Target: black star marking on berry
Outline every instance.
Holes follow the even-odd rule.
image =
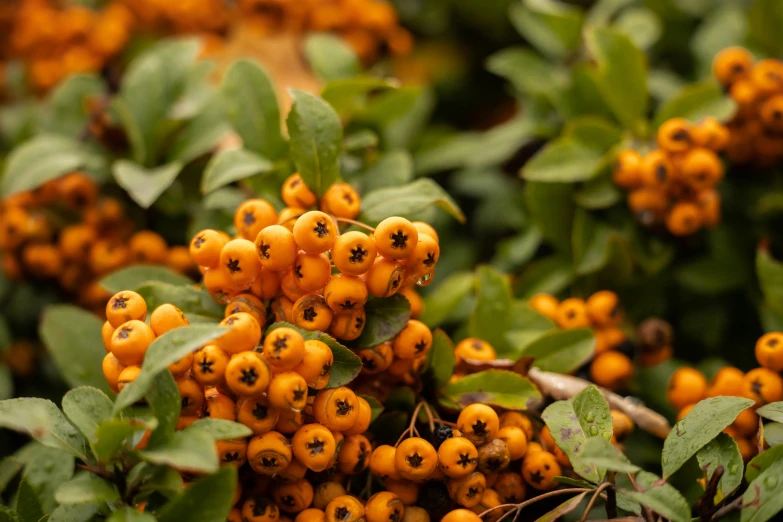
[[[258,420],[265,420],[268,416],[268,408],[258,402],[251,413]]]
[[[362,363],[364,367],[371,371],[376,369],[377,368],[377,364],[375,360],[371,358],[362,358]]]
[[[404,234],[403,230],[398,230],[397,232],[390,235],[391,240],[392,238],[392,243],[391,247],[394,249],[403,249],[407,247],[408,236]]]
[[[224,462],[229,462],[238,461],[239,459],[239,452],[230,452],[224,455]]]
[[[277,461],[275,457],[262,457],[261,461],[262,467],[267,468],[276,468],[278,465]]]
[[[530,480],[536,484],[540,484],[544,479],[540,472],[538,470],[531,474]]]
[[[309,307],[304,310],[303,315],[304,320],[310,322],[314,321],[318,314],[317,313],[314,308],[315,307]]]
[[[759,379],[755,379],[752,383],[752,390],[755,394],[760,395],[763,388],[763,384]]]
[[[264,259],[268,259],[270,258],[269,251],[271,247],[272,246],[267,244],[263,242],[259,245],[258,250],[259,256]]]
[[[297,279],[302,279],[303,277],[303,275],[301,271],[302,269],[302,265],[296,265],[295,267],[294,274]]]
[[[420,468],[423,462],[423,458],[417,453],[413,453],[415,454],[405,457],[405,458],[409,465],[413,468]]]
[[[293,188],[298,187],[301,182],[301,180],[297,178],[294,178],[290,183],[290,187]]]
[[[491,458],[487,460],[487,468],[491,471],[495,471],[499,469],[501,465],[501,461],[499,459],[495,458]]]
[[[340,307],[344,310],[351,310],[354,308],[355,304],[350,301],[351,300],[347,300],[340,304]]]
[[[356,327],[357,329],[361,328],[364,322],[364,319],[361,317],[356,317],[355,321]]]
[[[270,518],[276,518],[277,505],[270,500],[262,496],[258,496],[253,499],[252,512],[254,517],[261,517],[265,515],[268,508],[270,511]]]
[[[473,341],[471,344],[472,348],[478,351],[482,351],[483,349],[483,343],[482,343],[479,341]]]
[[[401,276],[399,275],[398,274],[392,282],[392,287],[393,289],[397,289],[401,281]]]
[[[127,305],[125,304],[129,301],[128,300],[127,298],[121,295],[121,296],[116,297],[113,302],[112,307],[113,310],[123,309],[127,309]]]
[[[484,422],[480,420],[478,420],[473,424],[472,429],[474,433],[475,434],[480,436],[482,435],[486,435],[486,431],[487,423]]]
[[[338,507],[335,511],[335,519],[340,520],[347,520],[350,516],[350,511],[345,507],[340,506],[342,507]]]
[[[338,416],[344,416],[353,410],[353,406],[347,401],[343,400],[339,400],[336,402],[337,412]]]
[[[329,235],[329,231],[325,222],[323,221],[319,221],[314,228],[313,231],[317,234],[318,238],[322,238],[325,236]]]
[[[205,357],[199,364],[199,365],[201,369],[202,373],[207,374],[213,373],[212,367],[214,363],[213,361],[208,361]]]
[[[230,314],[233,314],[238,313],[242,311],[238,303],[230,312]]]
[[[195,238],[194,243],[194,248],[199,249],[206,241],[205,237],[202,235],[200,235]]]
[[[348,204],[352,204],[354,200],[353,199],[352,195],[348,192],[344,192],[342,197]]]
[[[258,375],[255,370],[251,368],[252,369],[246,369],[241,371],[242,375],[239,380],[243,383],[249,386],[253,386],[258,379]]]
[[[419,354],[420,353],[427,347],[427,344],[425,340],[420,340],[419,342],[414,345],[415,351],[415,353]]]
[[[237,272],[242,272],[242,270],[239,265],[239,261],[237,258],[237,260],[229,258],[227,265],[226,265],[229,271],[232,275],[236,273]]]
[[[351,256],[349,258],[349,263],[361,263],[368,254],[369,253],[367,250],[363,249],[361,245],[360,245],[355,248],[351,249],[350,252]]]
[[[401,518],[400,514],[399,509],[395,508],[391,514],[389,516],[389,520],[392,522],[399,522]]]
[[[228,326],[233,326],[237,319],[236,317],[230,317],[225,320],[225,321]]]
[[[479,493],[479,488],[469,487],[467,495],[468,498],[471,498],[475,496]]]
[[[243,223],[247,226],[253,225],[256,221],[256,219],[252,210],[247,210],[245,211],[244,212],[243,219]]]
[[[293,496],[288,495],[281,498],[281,503],[288,507],[293,508],[296,504],[295,500]]]
[[[434,253],[428,253],[425,260],[424,259],[423,263],[427,268],[432,267],[435,263],[435,257]]]
[[[185,396],[186,397],[182,397],[181,402],[181,407],[184,408],[188,407],[189,403],[190,405],[189,397]]]
[[[460,454],[460,459],[456,463],[464,468],[465,468],[470,465],[473,461],[469,454]]]
[[[276,338],[273,343],[273,351],[278,355],[282,350],[287,348],[287,344],[289,337],[285,335]]]
[[[311,442],[305,444],[306,449],[309,451],[311,456],[315,456],[315,455],[324,453],[325,442],[320,440],[316,438]]]
[[[295,389],[293,392],[293,396],[295,403],[304,399],[305,390]]]
[[[327,363],[322,366],[322,370],[320,376],[325,376],[330,373],[331,367],[331,363]]]

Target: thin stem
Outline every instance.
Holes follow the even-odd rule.
[[[512,509],[499,518],[496,522],[500,522],[511,514],[513,513],[517,513],[526,507],[541,500],[555,496],[571,493],[580,493],[592,490],[585,488],[570,488],[568,489],[556,490],[548,492],[518,504],[502,504],[486,510],[478,516],[482,517],[493,510],[511,507]]]
[[[349,224],[360,227],[373,232],[375,231],[375,228],[358,221],[352,219],[333,216],[334,219],[339,223],[344,223]]]
[[[582,517],[581,516],[580,522],[586,522],[588,515],[602,492],[608,488],[612,487],[612,483],[604,482],[596,489],[585,510]]]
[[[425,402],[423,400],[422,404],[425,411],[428,417],[428,422],[431,433],[434,433],[435,429],[433,412],[429,405]]]
[[[645,506],[642,506],[645,517],[648,522],[654,522],[653,514],[651,509]],[[640,492],[642,491],[631,473],[628,473],[627,475],[635,491]]]
[[[457,428],[457,427],[456,423],[455,423],[437,418],[432,420],[435,423],[449,426],[453,428]]]
[[[409,425],[403,432],[400,436],[394,446],[397,447],[407,435],[411,435],[415,432],[418,437],[419,434],[415,427],[415,423],[419,413],[424,403],[422,400],[415,408],[412,415]]]
[[[712,516],[711,520],[714,522],[720,520],[724,518],[733,512],[742,509],[743,496],[739,496],[739,497],[730,503],[726,505],[720,509]]]

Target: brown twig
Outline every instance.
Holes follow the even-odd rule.
[[[587,518],[595,503],[603,491],[614,486],[608,482],[604,482],[596,489],[585,510],[579,522],[586,522]]]
[[[647,522],[654,522],[653,513],[651,509],[645,506],[642,506],[643,511]],[[631,473],[628,473],[627,475],[635,491],[639,492],[643,491],[636,481]]]
[[[739,496],[735,500],[716,511],[710,520],[713,522],[720,520],[725,517],[732,513],[741,509],[743,501],[743,496]]]
[[[347,218],[333,216],[333,220],[334,219],[339,223],[344,223],[349,224],[363,228],[372,232],[374,232],[375,228],[365,224],[359,221]]]
[[[541,500],[555,496],[571,493],[583,493],[591,490],[587,488],[570,488],[568,489],[554,490],[535,497],[518,504],[503,504],[487,509],[478,516],[481,517],[495,510],[512,507],[511,510],[500,517],[496,522],[500,522],[511,514],[514,513],[519,513],[521,510],[530,505]]]
[[[699,516],[700,522],[705,522],[709,521],[711,517],[716,510],[714,500],[720,480],[724,473],[724,467],[721,465],[717,466],[710,479],[706,487],[703,495],[697,501],[696,506]]]
[[[397,447],[407,435],[413,435],[414,432],[418,437],[418,431],[415,427],[415,423],[419,413],[422,408],[424,404],[424,401],[418,403],[413,412],[409,425],[403,432],[400,436],[394,446]]]
[[[437,419],[433,419],[434,424],[435,423],[449,426],[453,428],[457,428],[457,427],[456,423],[436,418]]]
[[[433,412],[429,405],[424,401],[422,401],[423,408],[425,411],[428,417],[428,422],[431,434],[432,433],[434,433],[435,429],[434,420],[435,420]]]
[[[605,508],[608,518],[617,518],[617,508],[616,487],[613,487],[606,490]],[[615,478],[616,480],[616,473],[611,471],[607,471],[606,480],[614,486],[616,485]]]

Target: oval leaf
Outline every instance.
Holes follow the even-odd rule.
[[[57,490],[55,494],[55,500],[61,504],[100,504],[106,502],[112,502],[120,500],[120,496],[114,485],[96,475],[89,473],[82,473],[73,479],[61,485]]]
[[[156,168],[148,169],[140,165],[127,160],[119,160],[114,164],[112,169],[114,177],[117,182],[140,207],[147,209],[170,187],[181,171],[183,166],[181,162],[173,162]]]
[[[440,390],[447,385],[454,372],[456,364],[456,358],[454,352],[454,344],[445,332],[440,329],[436,329],[433,333],[433,339],[431,348],[427,355],[427,369],[431,375],[434,382],[434,386],[435,390]]]
[[[395,337],[405,326],[410,318],[410,303],[405,297],[396,293],[393,297],[379,299],[375,298],[369,300],[365,307],[366,317],[365,325],[361,335],[352,345],[353,348],[364,348],[378,345]]]
[[[193,423],[187,430],[202,432],[213,438],[214,441],[248,437],[253,434],[252,430],[243,424],[223,419],[203,418]]]
[[[73,389],[66,393],[62,400],[62,406],[63,412],[69,420],[91,443],[97,441],[96,431],[100,423],[112,417],[113,404],[110,398],[104,393],[96,388],[84,386]]]
[[[419,319],[432,329],[444,323],[463,301],[468,294],[473,290],[475,283],[475,275],[471,272],[457,272],[449,275],[435,286],[434,290],[425,297],[423,311]]]
[[[305,55],[311,67],[318,77],[325,81],[329,81],[353,77],[361,72],[361,65],[357,56],[344,40],[333,34],[322,33],[308,35],[304,43],[304,49]]]
[[[767,419],[777,422],[783,422],[783,401],[766,404],[755,411],[758,415]]]
[[[743,522],[764,522],[771,519],[783,510],[783,472],[783,459],[778,459],[752,481],[744,494],[740,519]]]
[[[362,205],[362,221],[369,224],[376,224],[385,219],[392,216],[401,216],[411,219],[415,219],[434,205],[444,210],[457,220],[464,223],[466,218],[454,200],[436,183],[430,179],[424,178],[405,185],[378,189],[363,196]]]
[[[186,429],[182,431],[175,432],[169,440],[151,449],[140,451],[139,454],[143,460],[152,463],[172,467],[179,470],[206,473],[215,473],[219,468],[219,459],[213,437],[203,431]]]
[[[698,123],[702,119],[709,116],[713,117],[720,121],[724,121],[733,115],[736,110],[736,103],[727,95],[723,92],[715,82],[709,81],[687,86],[661,106],[656,115],[655,119],[656,127],[669,119],[677,117],[684,118],[694,123]]]
[[[709,481],[718,466],[723,466],[723,474],[720,479],[715,498],[716,504],[731,493],[741,484],[743,476],[743,460],[737,444],[732,437],[722,432],[717,437],[701,449],[696,455],[700,467],[705,473],[705,477]]]
[[[573,329],[571,330],[556,330],[543,335],[525,347],[522,355],[534,357],[533,365],[545,371],[561,373],[570,373],[583,365],[593,355],[595,343],[595,337],[592,329]]]
[[[192,285],[193,281],[187,277],[162,266],[146,265],[136,265],[116,271],[106,276],[100,280],[100,285],[110,293],[115,293],[127,290],[134,290],[149,282],[157,281],[175,285]]]
[[[663,481],[656,475],[644,471],[639,473],[636,479],[638,485],[643,491],[627,491],[623,493],[630,498],[649,508],[673,522],[690,522],[690,515],[691,511],[687,501],[674,487]]]
[[[223,319],[224,311],[205,290],[194,288],[192,284],[184,285],[177,285],[153,280],[135,289],[145,299],[148,309],[152,310],[165,303],[171,303],[179,308],[192,320],[193,316],[201,316],[218,320]]]
[[[463,408],[468,405],[476,403],[482,403],[512,410],[526,410],[530,399],[536,400],[541,398],[541,394],[532,382],[525,377],[509,371],[499,370],[487,370],[463,377],[456,381],[448,383],[442,391],[441,403],[449,407]]]
[[[621,452],[609,441],[602,437],[590,437],[585,442],[577,453],[581,462],[593,466],[597,469],[604,469],[617,472],[626,473],[635,473],[642,469],[631,463],[625,455]]]
[[[205,168],[201,184],[201,193],[208,194],[227,185],[261,173],[272,173],[274,168],[272,163],[265,158],[247,149],[231,149],[221,151],[212,157]]]
[[[568,183],[588,180],[593,176],[600,165],[603,154],[599,151],[584,144],[572,138],[561,138],[561,139],[550,142],[526,163],[521,172],[523,178],[530,181]]]
[[[18,398],[0,401],[0,427],[6,428],[27,434],[45,446],[64,450],[85,460],[86,460],[86,441],[76,429],[70,424],[62,413],[53,402],[45,399],[35,398]]]
[[[752,482],[763,472],[776,462],[783,459],[783,444],[779,444],[768,449],[757,455],[746,465],[745,476],[747,482]]]
[[[490,267],[483,266],[477,269],[475,278],[476,292],[476,301],[471,315],[468,322],[468,336],[485,340],[492,345],[499,357],[515,358],[516,354],[512,352],[511,347],[506,339],[505,334],[509,327],[512,298],[507,277],[502,273]]]
[[[224,522],[230,509],[237,485],[237,470],[231,466],[226,466],[213,475],[201,478],[184,490],[181,495],[171,500],[158,512],[156,517],[159,522],[180,522],[186,520],[192,520],[195,513],[199,522]]]
[[[676,424],[665,440],[662,455],[662,466],[664,478],[670,477],[674,473],[703,447],[716,437],[720,432],[731,424],[742,411],[752,406],[754,401],[745,398],[720,396],[704,400],[696,404],[692,410],[680,421]]]
[[[287,119],[287,124],[290,137],[290,150],[292,159],[305,184],[320,197],[333,184],[340,180],[339,154],[343,137],[342,125],[336,112],[323,100],[302,90],[293,89],[290,91],[294,102]]]

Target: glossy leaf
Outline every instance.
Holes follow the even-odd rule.
[[[213,437],[204,431],[186,429],[182,431],[175,432],[170,439],[152,448],[138,452],[142,459],[151,463],[169,466],[182,470],[205,473],[215,473],[219,468],[219,460]]]
[[[582,446],[577,452],[580,461],[595,468],[624,473],[635,473],[642,469],[631,463],[626,456],[609,441],[602,437],[591,437],[586,440]]]
[[[20,483],[16,495],[15,510],[18,517],[21,522],[29,522],[41,520],[45,514],[40,498],[28,481],[23,479]]]
[[[152,514],[144,512],[140,512],[135,508],[127,506],[113,512],[107,520],[107,522],[155,522],[156,518]]]
[[[175,431],[181,411],[181,399],[178,387],[170,371],[164,371],[156,376],[146,394],[146,400],[159,424],[150,437],[148,447],[154,447],[168,440]]]
[[[441,392],[441,403],[448,407],[460,409],[470,404],[479,403],[491,405],[511,410],[526,410],[530,399],[541,399],[541,394],[532,382],[525,377],[509,371],[501,370],[487,370],[468,375],[446,385]]]
[[[378,345],[395,337],[405,326],[410,318],[410,304],[406,298],[399,293],[387,298],[374,298],[369,300],[365,306],[366,320],[362,334],[351,344],[355,348],[363,348]]]
[[[86,460],[86,442],[80,433],[70,424],[62,413],[53,402],[45,399],[35,398],[19,398],[0,401],[0,426],[9,429],[27,434],[47,447],[61,449]]]
[[[593,354],[595,346],[595,337],[593,331],[589,329],[572,329],[570,330],[556,330],[543,335],[531,343],[524,347],[523,355],[534,357],[533,365],[543,370],[561,373],[569,373],[583,365]]]
[[[291,157],[303,181],[316,195],[320,196],[333,184],[340,180],[339,155],[343,137],[342,125],[336,112],[323,100],[304,91],[292,89],[291,93],[294,103],[287,119],[288,131],[290,135],[290,147]]]
[[[146,393],[158,374],[166,370],[168,366],[224,333],[226,328],[215,325],[190,325],[171,330],[156,338],[148,348],[141,368],[141,372],[135,380],[124,387],[118,396],[113,410],[117,412],[141,399]]]
[[[570,183],[587,180],[593,177],[601,161],[602,153],[572,138],[561,138],[548,144],[526,163],[520,172],[523,178],[530,181],[553,183]]]
[[[765,301],[771,308],[779,313],[783,312],[783,280],[783,263],[773,258],[766,249],[758,249],[756,255],[756,274],[758,278],[760,287]]]
[[[430,373],[433,380],[435,389],[439,390],[447,385],[454,372],[456,364],[456,358],[454,352],[454,344],[445,332],[440,329],[433,330],[433,340],[431,348],[427,355],[427,368]]]
[[[424,299],[424,308],[420,320],[431,328],[442,325],[460,305],[473,289],[475,284],[475,275],[471,272],[462,271],[449,274],[444,280],[435,282],[434,289]]]
[[[476,269],[476,301],[471,315],[468,322],[468,336],[483,339],[493,346],[498,357],[506,357],[513,353],[505,335],[509,327],[512,302],[512,297],[508,281],[505,275],[490,267],[483,266]]]
[[[99,505],[81,504],[72,504],[70,505],[60,505],[52,512],[48,522],[90,522],[102,506]]]
[[[715,497],[715,502],[719,502],[737,488],[741,484],[743,476],[743,460],[736,442],[727,434],[721,433],[699,451],[696,455],[699,466],[705,473],[705,477],[708,481],[713,475],[718,466],[723,466],[723,471]]]
[[[753,401],[745,398],[720,396],[703,400],[695,405],[691,411],[680,421],[673,428],[665,440],[662,455],[662,466],[664,478],[669,477],[681,467],[703,447],[716,437],[722,430],[733,423],[739,413],[753,405]]]
[[[409,152],[404,150],[393,150],[383,154],[377,161],[368,168],[363,177],[363,193],[367,194],[380,189],[399,186],[410,182],[413,178],[413,160]]]
[[[100,504],[106,502],[114,502],[119,500],[120,496],[114,485],[110,482],[92,473],[81,473],[71,480],[61,485],[56,491],[55,498],[59,504]]]
[[[113,167],[113,174],[116,181],[138,205],[145,209],[150,207],[172,184],[182,170],[183,164],[176,161],[156,168],[148,169],[136,163],[125,160],[118,160]]]
[[[160,510],[156,517],[159,522],[178,522],[189,519],[197,512],[199,522],[223,522],[232,505],[232,501],[237,485],[237,470],[230,465],[222,468],[215,474],[197,480],[182,492],[178,497],[173,499]]]
[[[430,179],[426,178],[417,180],[406,185],[378,189],[363,196],[361,218],[363,222],[374,225],[390,216],[399,216],[414,219],[435,206],[445,211],[460,222],[465,222],[465,217],[454,200],[440,186]]]
[[[551,58],[563,58],[579,46],[584,19],[584,15],[579,8],[554,0],[527,0],[523,2],[512,3],[510,11],[510,20],[519,33],[535,47]]]
[[[780,479],[783,474],[783,459],[779,459],[770,465],[749,484],[743,496],[743,502],[740,517],[741,522],[763,522],[770,520],[783,510],[783,483]]]
[[[106,353],[100,333],[102,322],[93,314],[75,306],[67,305],[54,305],[46,309],[38,329],[39,335],[53,359],[65,381],[72,386],[91,386],[109,394],[111,391],[102,372],[102,361]]]
[[[205,290],[194,288],[192,284],[184,285],[178,285],[157,281],[153,281],[144,284],[135,290],[145,299],[149,310],[153,310],[162,304],[169,303],[179,308],[189,317],[193,315],[211,318],[217,322],[223,318],[224,310]]]
[[[335,35],[326,33],[315,33],[307,36],[304,42],[304,53],[310,65],[317,76],[323,80],[329,81],[353,77],[361,72],[361,65],[357,56],[344,40]]]
[[[783,422],[783,401],[779,402],[775,402],[767,404],[757,409],[756,412],[758,415],[767,419],[777,422]]]
[[[654,474],[642,471],[638,475],[636,479],[638,484],[642,491],[628,491],[624,492],[627,496],[658,513],[673,522],[690,522],[690,515],[691,511],[687,501],[674,487],[667,483],[662,481]]]
[[[135,290],[147,283],[157,281],[175,285],[190,285],[194,282],[189,278],[163,266],[149,265],[134,265],[111,273],[100,280],[100,285],[110,293],[114,294],[126,290]]]
[[[760,453],[748,462],[745,471],[745,478],[747,482],[751,482],[755,481],[757,477],[775,463],[779,461],[783,460],[783,444],[778,444]]]
[[[145,424],[131,419],[122,419],[116,418],[106,420],[99,424],[95,432],[95,441],[92,447],[96,457],[102,463],[108,463],[118,456],[121,451],[126,445],[126,443],[132,435],[146,428]]]
[[[202,418],[193,423],[187,430],[193,432],[195,431],[204,433],[211,437],[216,441],[222,440],[243,438],[251,436],[253,433],[251,429],[240,423],[222,419]]]
[[[717,84],[709,81],[696,84],[688,85],[675,96],[662,105],[656,114],[655,122],[658,126],[670,118],[681,117],[695,123],[708,116],[715,118],[720,121],[724,121],[733,115],[736,110],[736,103],[728,96],[721,91]]]
[[[96,429],[100,423],[112,417],[113,402],[106,394],[95,388],[85,386],[72,389],[66,393],[62,400],[62,406],[63,412],[72,424],[91,442],[96,442]]]
[[[264,173],[268,174],[273,172],[274,166],[269,160],[247,149],[241,148],[220,151],[212,157],[204,170],[204,174],[201,183],[201,190],[202,194],[208,194],[222,187],[249,177]]]

